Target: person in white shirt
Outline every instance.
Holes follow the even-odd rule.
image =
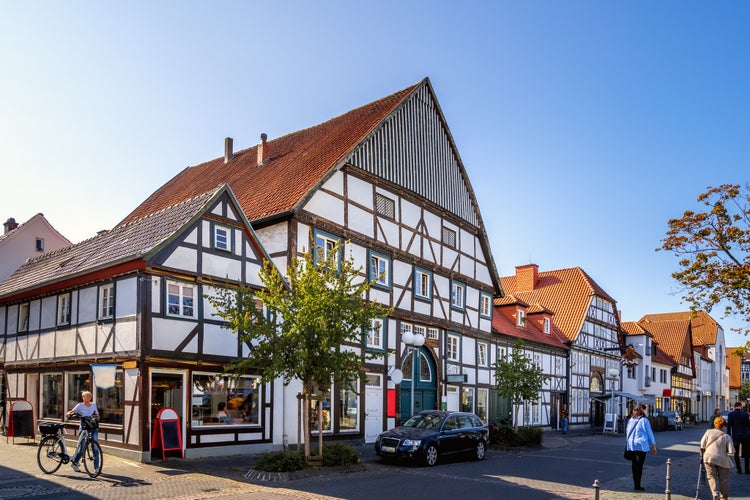
[[[92,417],[97,420],[99,416],[97,405],[92,400],[93,396],[90,391],[83,391],[81,394],[83,401],[75,405],[71,410],[66,413],[67,418],[76,415],[83,417]],[[79,442],[79,445],[74,455],[71,459],[71,466],[75,472],[79,472],[80,470],[78,462],[80,459],[83,452]],[[98,441],[98,425],[97,428],[90,431],[90,438],[95,441]],[[83,429],[83,420],[82,418],[79,428],[79,434]],[[94,461],[98,460],[97,456]]]

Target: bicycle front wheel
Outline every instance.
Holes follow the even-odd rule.
[[[62,457],[63,453],[62,446],[58,437],[56,436],[48,436],[43,438],[38,447],[37,460],[40,469],[46,474],[51,474],[57,471],[60,467],[62,463]]]
[[[97,477],[101,473],[103,462],[103,455],[99,443],[90,439],[82,453],[82,461],[85,469],[89,476],[93,478]]]

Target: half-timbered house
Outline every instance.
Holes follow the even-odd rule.
[[[100,440],[106,452],[114,452],[149,461],[152,443],[154,420],[160,408],[170,407],[177,413],[188,454],[219,444],[271,443],[271,388],[261,385],[257,376],[227,378],[223,367],[248,350],[224,325],[206,299],[229,281],[259,289],[258,270],[268,258],[230,188],[224,185],[196,194],[72,246],[45,254],[27,262],[0,286],[0,329],[3,339],[9,400],[29,400],[38,419],[57,421],[78,401],[82,390],[92,390],[101,415]],[[219,405],[226,405],[229,421],[218,418]],[[70,423],[67,430],[71,436],[76,424]]]
[[[621,390],[619,372],[622,359],[619,338],[620,325],[615,300],[598,285],[591,277],[578,267],[544,272],[539,272],[537,264],[517,266],[515,276],[501,277],[501,284],[505,293],[511,294],[529,304],[537,304],[554,313],[555,324],[566,338],[566,342],[570,347],[568,362],[569,379],[567,401],[570,413],[570,425],[586,424],[603,427],[607,407],[606,394]],[[610,375],[617,371],[617,377]],[[524,313],[520,309],[516,314]]]
[[[364,268],[366,277],[378,279],[368,298],[393,307],[393,313],[365,336],[364,348],[384,352],[385,356],[364,366],[366,380],[358,387],[333,387],[322,396],[324,434],[373,442],[379,432],[408,417],[411,411],[434,408],[461,409],[486,413],[492,381],[490,345],[493,298],[502,294],[481,214],[467,174],[428,79],[410,87],[321,124],[274,139],[263,134],[259,145],[235,152],[232,138],[225,141],[224,156],[183,170],[133,211],[124,222],[136,219],[220,182],[229,183],[262,243],[279,269],[285,269],[291,259],[316,245],[327,249],[339,242],[346,242],[345,252]],[[294,442],[298,385],[293,383],[277,392],[274,407],[287,409],[276,430],[279,442]],[[424,345],[414,348],[401,342],[404,333],[418,334],[425,339]],[[388,375],[398,369],[404,373],[403,381],[397,385]]]
[[[554,323],[554,313],[538,303],[529,304],[512,294],[507,294],[503,297],[494,300],[495,310],[492,324],[497,360],[506,359],[510,354],[517,340],[523,341],[523,353],[549,377],[543,384],[535,401],[524,401],[519,409],[517,423],[529,426],[549,426],[555,429],[560,428],[559,416],[562,405],[567,399],[567,362],[569,347],[565,342],[567,339]],[[508,416],[512,410],[512,401],[501,396],[498,390],[493,390],[491,394],[491,412],[496,420]]]

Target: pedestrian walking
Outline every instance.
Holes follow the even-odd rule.
[[[729,478],[732,465],[732,459],[730,458],[735,452],[732,439],[725,431],[726,421],[720,416],[714,419],[714,429],[707,430],[701,440],[701,452],[702,460],[705,466],[708,481],[714,500],[727,499],[729,490]]]
[[[717,407],[714,411],[714,414],[712,418],[710,428],[713,429],[715,428],[714,421],[715,421],[717,417],[721,417],[722,413],[722,411],[718,408]]]
[[[750,441],[750,414],[742,410],[742,406],[741,402],[737,402],[733,411],[728,414],[727,425],[727,432],[732,438],[733,444],[735,451],[734,460],[736,467],[737,473],[741,474],[742,472],[740,457],[744,458],[744,470],[745,474],[750,474]]]
[[[656,443],[650,423],[642,408],[638,406],[634,409],[627,426],[626,449],[634,452],[631,467],[634,486],[634,490],[639,491],[644,491],[645,489],[641,484],[642,475],[645,459],[649,449],[655,454],[657,453]]]
[[[562,432],[564,435],[567,434],[568,428],[569,411],[567,405],[563,403],[560,413],[560,420]]]

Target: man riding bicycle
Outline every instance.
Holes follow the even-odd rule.
[[[81,395],[83,400],[66,413],[67,418],[77,414],[81,417],[92,417],[98,419],[99,415],[97,406],[92,400],[93,396],[90,391],[83,391]],[[75,453],[70,462],[74,471],[80,472],[79,461],[83,452],[83,440],[80,440]],[[98,425],[97,428],[89,431],[91,440],[98,442]],[[79,427],[79,435],[83,430],[84,423],[82,418]],[[94,458],[98,461],[98,456]]]

